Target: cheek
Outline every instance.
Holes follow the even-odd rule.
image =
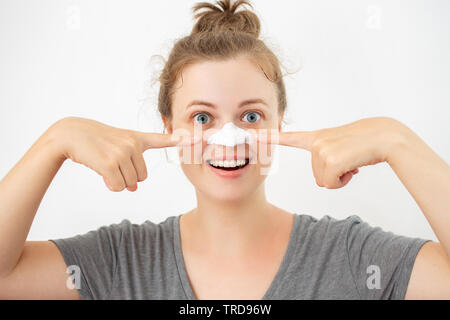
[[[204,143],[203,145],[199,143],[191,146],[188,146],[178,147],[178,152],[180,160],[182,164],[201,164],[202,162],[202,156],[204,149],[205,151],[205,147]]]
[[[254,156],[255,161],[254,159],[253,161],[254,163],[262,166],[266,166],[271,164],[272,158],[275,150],[275,146],[273,145],[266,144],[262,143],[258,143],[252,146],[251,147],[251,152]]]
[[[202,165],[186,164],[181,163],[181,168],[186,177],[191,183],[191,184],[197,188],[201,188],[203,182]]]

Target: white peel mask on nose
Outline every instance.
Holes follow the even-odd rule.
[[[251,134],[244,130],[236,126],[232,122],[228,122],[223,126],[221,130],[215,133],[208,138],[207,143],[210,144],[214,144],[228,146],[234,146],[240,144],[246,143],[251,144],[253,140]]]

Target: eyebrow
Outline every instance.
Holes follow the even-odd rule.
[[[248,99],[241,102],[238,106],[238,108],[240,108],[250,104],[262,104],[266,107],[268,108],[268,104],[262,99],[258,98],[253,98],[255,99]],[[202,105],[213,108],[217,108],[217,106],[210,102],[198,100],[192,100],[186,107],[186,109],[194,105]]]

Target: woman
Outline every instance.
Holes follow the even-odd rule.
[[[393,299],[450,298],[450,167],[416,135],[399,121],[385,117],[363,119],[343,126],[307,132],[283,132],[281,126],[286,106],[286,94],[277,57],[259,40],[260,22],[252,11],[236,9],[249,2],[224,0],[216,4],[200,3],[193,7],[198,19],[190,35],[176,42],[160,77],[159,110],[168,134],[146,133],[116,128],[91,120],[73,117],[65,118],[52,125],[3,179],[0,186],[0,298],[115,299]],[[148,221],[140,225],[131,223],[127,220],[69,238],[46,241],[26,241],[28,232],[42,197],[63,162],[68,159],[87,166],[102,176],[109,189],[116,192],[124,190],[136,191],[137,183],[146,180],[147,172],[142,153],[147,149],[179,146],[183,171],[196,189],[197,207],[177,217],[173,216],[158,224]],[[262,153],[266,146],[268,159],[275,143],[308,150],[312,156],[312,167],[318,187],[341,188],[347,184],[360,167],[386,161],[419,205],[440,242],[400,236],[369,225],[356,216],[341,220],[326,216],[320,219],[284,211],[265,199]],[[213,133],[229,125],[251,133],[252,141],[229,145],[208,143]],[[268,137],[267,131],[280,133]]]

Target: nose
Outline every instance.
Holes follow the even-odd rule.
[[[236,126],[235,126],[233,122],[226,122],[221,129],[210,136],[207,141],[208,144],[212,144],[221,145],[229,147],[235,146],[239,144],[249,143],[253,142],[250,133]]]

